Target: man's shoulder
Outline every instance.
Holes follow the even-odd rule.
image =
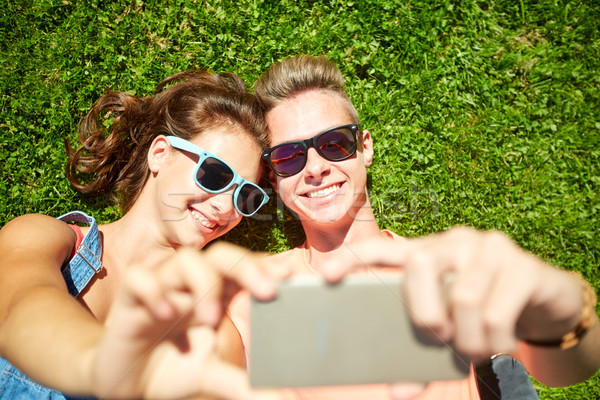
[[[383,229],[382,231],[381,229],[381,234],[388,238],[399,241],[404,241],[407,239],[399,235],[394,232],[387,229]]]
[[[275,261],[284,260],[288,260],[291,258],[299,257],[303,256],[303,249],[302,245],[297,247],[283,251],[279,253],[275,253],[270,255],[270,258]]]

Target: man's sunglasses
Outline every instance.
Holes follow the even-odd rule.
[[[357,143],[356,133],[359,128],[357,124],[349,124],[340,126],[326,130],[309,139],[298,141],[283,143],[273,147],[263,153],[262,158],[267,161],[272,170],[280,177],[288,177],[296,174],[303,170],[307,161],[308,148],[314,148],[320,156],[330,161],[341,161],[351,157],[356,153]]]
[[[237,185],[233,197],[233,202],[234,206],[239,213],[244,216],[250,216],[256,213],[262,205],[268,202],[269,198],[265,191],[254,183],[244,179],[235,172],[235,170],[224,161],[209,152],[202,149],[190,142],[181,138],[174,136],[166,136],[169,143],[175,148],[195,154],[199,156],[197,167],[194,174],[194,180],[197,185],[204,190],[210,193],[220,193],[226,191],[233,185]]]

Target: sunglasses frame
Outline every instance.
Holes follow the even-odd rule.
[[[306,166],[307,160],[307,156],[305,156],[302,168],[298,171],[292,174],[282,174],[276,171],[272,164],[271,153],[275,150],[281,147],[292,144],[300,144],[304,149],[306,154],[310,148],[314,148],[321,157],[329,161],[337,162],[345,160],[355,155],[358,147],[357,132],[361,130],[359,124],[347,124],[330,128],[319,133],[308,139],[295,141],[285,142],[275,146],[263,152],[262,157],[268,164],[271,169],[277,176],[284,177],[289,177],[300,173]],[[353,149],[350,154],[342,158],[333,160],[325,156],[317,146],[317,141],[320,136],[345,127],[351,131],[354,141]]]
[[[261,187],[254,183],[243,178],[226,162],[217,156],[205,150],[186,140],[176,136],[165,136],[172,147],[198,155],[199,157],[193,176],[194,182],[203,190],[209,193],[214,194],[225,192],[234,185],[237,185],[232,198],[233,204],[238,213],[246,217],[252,216],[265,204],[269,201],[269,196]],[[233,177],[229,183],[224,188],[216,190],[211,190],[200,183],[197,178],[198,172],[204,162],[207,158],[212,158],[222,163],[232,171]],[[237,201],[242,188],[246,184],[257,188],[264,197],[261,203],[254,212],[248,214],[243,212],[238,208]]]

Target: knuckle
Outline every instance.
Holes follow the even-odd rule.
[[[450,233],[456,235],[472,234],[472,233],[476,231],[472,228],[467,226],[461,225],[457,225],[452,227],[447,231]]]
[[[415,249],[407,258],[404,266],[407,271],[418,273],[422,273],[424,268],[434,268],[435,262],[435,258],[433,252],[428,251],[425,249]]]
[[[451,290],[449,296],[450,302],[454,307],[469,308],[474,308],[481,303],[481,298],[479,294],[475,291],[470,288],[466,288],[456,284]]]
[[[444,323],[444,319],[440,316],[432,313],[422,313],[419,315],[413,317],[413,322],[415,326],[423,330],[433,331],[434,332],[439,330],[443,327]]]
[[[204,256],[206,258],[210,260],[216,260],[223,259],[226,254],[228,256],[232,254],[236,251],[236,246],[222,241],[217,241],[212,243],[205,249],[201,252]]]
[[[462,240],[469,239],[474,237],[479,233],[475,229],[467,226],[460,225],[454,226],[447,230],[446,234],[450,237],[457,240]]]
[[[489,231],[483,232],[482,236],[483,246],[487,248],[498,250],[507,248],[512,246],[512,242],[505,234],[501,232],[496,230]]]
[[[506,324],[508,319],[500,312],[494,312],[486,311],[482,317],[482,321],[484,328],[487,332],[499,332],[505,330]]]
[[[454,344],[457,350],[461,353],[470,357],[477,357],[481,351],[481,346],[479,340],[474,340],[474,338],[463,335],[460,335],[456,337]]]

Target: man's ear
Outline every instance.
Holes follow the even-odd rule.
[[[372,163],[374,154],[373,141],[370,133],[368,130],[364,130],[361,132],[362,136],[362,151],[365,167],[369,167]]]
[[[270,169],[272,168],[267,167],[267,171],[268,177],[269,182],[273,188],[276,194],[277,192],[278,194],[277,175]]]
[[[167,157],[170,146],[169,142],[164,135],[158,135],[153,141],[148,152],[147,159],[149,168],[151,172],[156,173],[159,171],[161,165]]]

